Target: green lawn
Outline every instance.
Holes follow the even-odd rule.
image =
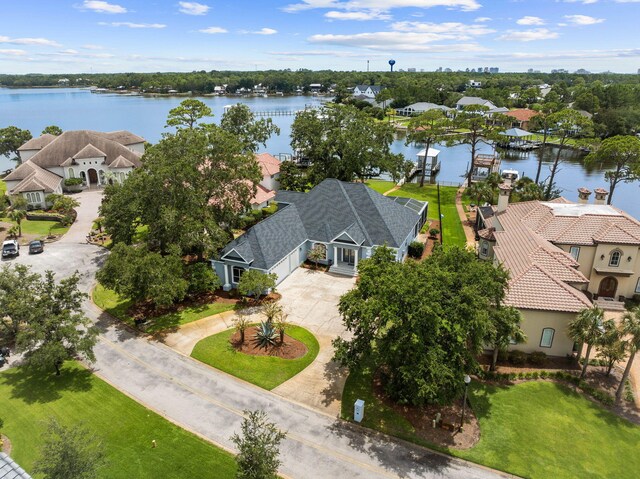
[[[4,420],[3,433],[9,437],[13,445],[12,457],[27,471],[31,470],[42,446],[42,434],[50,417],[55,417],[62,423],[69,426],[81,423],[103,442],[108,463],[100,472],[99,477],[113,479],[173,477],[178,478],[211,477],[235,478],[235,460],[230,454],[178,427],[124,395],[77,364],[69,362],[64,366],[61,376],[38,373],[20,368],[11,369],[0,374],[0,414]],[[151,448],[151,442],[154,438],[157,442],[157,448]]]
[[[25,234],[30,234],[44,237],[48,235],[51,227],[51,233],[57,235],[61,235],[67,232],[69,228],[68,226],[62,226],[59,222],[39,220],[35,221],[25,219],[21,221],[22,233]],[[4,216],[0,221],[10,223],[14,225],[17,223]]]
[[[152,333],[159,332],[176,326],[183,325],[216,314],[234,309],[235,305],[226,303],[210,303],[212,304],[188,307],[178,313],[174,313],[168,314],[151,319],[146,323],[146,331]],[[127,311],[134,303],[130,300],[122,297],[112,290],[105,288],[101,285],[97,284],[93,292],[93,300],[96,305],[111,315],[132,326],[134,325],[133,318],[128,315]]]
[[[458,188],[449,186],[441,186],[440,189],[443,236],[443,244],[466,246],[466,239],[462,225],[455,204],[456,193]],[[429,220],[438,220],[438,210],[437,185],[426,185],[420,189],[418,184],[410,183],[404,185],[399,189],[388,195],[393,196],[407,197],[429,202],[428,213]]]
[[[286,334],[302,342],[307,346],[308,351],[302,358],[294,359],[286,359],[269,356],[255,356],[237,352],[230,344],[229,340],[234,332],[234,328],[208,337],[196,344],[191,356],[196,359],[218,369],[263,388],[269,390],[274,388],[291,378],[307,367],[316,357],[319,351],[319,345],[315,337],[307,330],[298,326],[290,326]],[[245,340],[252,340],[248,336]]]
[[[640,440],[640,427],[618,417],[561,384],[540,381],[523,383],[515,386],[501,387],[472,383],[470,401],[480,422],[481,440],[476,446],[467,451],[448,450],[453,455],[524,477],[539,478],[635,478],[640,467],[640,456],[636,453]],[[403,417],[377,399],[372,392],[372,372],[366,368],[361,372],[353,373],[348,377],[343,394],[342,417],[351,420],[353,402],[362,398],[366,404],[363,425],[420,444],[437,449],[446,450],[426,443],[415,435],[413,426]]]
[[[395,187],[395,183],[391,181],[377,180],[369,180],[364,183],[372,189],[377,192],[383,194],[388,191]]]
[[[4,196],[6,193],[6,183],[3,181],[5,180],[0,180],[0,197]]]

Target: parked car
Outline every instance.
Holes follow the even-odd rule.
[[[6,258],[19,256],[19,245],[17,240],[4,240],[2,247],[2,258]]]
[[[42,253],[44,250],[44,244],[42,241],[38,240],[34,240],[29,243],[29,254],[35,254]]]

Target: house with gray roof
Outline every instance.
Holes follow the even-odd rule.
[[[460,111],[464,110],[466,106],[475,105],[486,106],[489,110],[493,110],[498,107],[490,101],[479,97],[464,96],[459,100],[457,101],[456,105],[456,109]]]
[[[0,451],[0,479],[31,479],[31,476],[10,457],[6,454]]]
[[[46,134],[28,141],[18,149],[21,164],[4,178],[9,195],[22,195],[32,208],[43,208],[47,206],[46,197],[54,193],[62,193],[65,179],[80,178],[86,187],[103,186],[112,182],[122,182],[134,168],[141,166],[140,159],[144,152],[144,139],[127,131],[101,132],[86,130],[65,131],[59,136]]]
[[[330,272],[352,276],[356,274],[359,260],[370,257],[377,246],[385,245],[396,251],[396,261],[402,261],[406,256],[409,244],[415,239],[426,221],[428,204],[414,199],[383,196],[361,183],[344,182],[333,179],[326,179],[307,193],[279,191],[276,197],[279,207],[278,212],[260,222],[231,242],[221,251],[220,258],[211,262],[226,291],[236,287],[244,270],[253,269],[276,274],[278,284],[307,259],[308,252],[316,246],[325,253],[320,263],[330,266]]]
[[[435,109],[441,110],[443,113],[448,114],[454,110],[446,106],[428,102],[418,102],[409,105],[403,108],[396,110],[397,114],[403,116],[414,116],[419,115],[428,111]]]
[[[374,98],[382,91],[382,87],[378,85],[356,85],[353,91],[353,97],[357,97],[361,96],[369,98]]]

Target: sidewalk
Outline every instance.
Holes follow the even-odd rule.
[[[476,245],[475,234],[473,227],[468,223],[467,217],[462,204],[462,195],[466,187],[461,186],[456,193],[456,197],[455,201],[458,214],[461,221],[467,242],[467,246],[475,249]]]

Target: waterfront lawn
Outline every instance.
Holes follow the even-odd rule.
[[[42,435],[46,428],[49,418],[54,417],[67,426],[81,424],[98,438],[103,444],[108,464],[99,471],[98,477],[113,479],[173,477],[178,478],[208,477],[213,473],[217,478],[235,478],[235,461],[232,455],[182,429],[139,404],[95,376],[75,362],[67,362],[63,368],[60,376],[32,371],[25,368],[13,368],[0,374],[0,408],[4,422],[3,433],[10,438],[13,448],[11,455],[27,471],[32,470],[35,461],[39,456],[43,442]],[[151,440],[157,440],[157,448],[151,448]]]
[[[64,235],[68,230],[70,226],[64,226],[59,222],[55,221],[37,220],[33,221],[31,220],[23,219],[21,223],[22,232],[23,234],[34,235],[44,237],[48,236],[50,232],[55,235]],[[12,223],[12,225],[16,225],[16,223],[7,217],[1,217],[0,222]]]
[[[319,351],[319,344],[313,334],[304,328],[291,325],[287,330],[286,334],[306,345],[308,350],[303,357],[295,359],[287,359],[271,356],[255,356],[236,351],[230,344],[230,340],[236,329],[230,329],[203,339],[196,344],[191,355],[195,359],[267,390],[271,390],[288,380],[306,368],[316,357]],[[247,342],[253,338],[246,338]]]
[[[6,193],[6,183],[3,181],[5,180],[0,180],[0,197],[3,197]]]
[[[364,183],[369,187],[380,194],[383,194],[390,190],[396,186],[394,182],[390,181],[378,180],[369,180]]]
[[[149,319],[145,325],[145,331],[151,333],[157,333],[178,326],[182,325],[213,315],[234,309],[236,304],[215,302],[205,305],[197,305],[187,307],[176,313],[171,313]],[[93,291],[93,300],[95,304],[106,312],[129,325],[134,327],[134,320],[128,313],[129,308],[134,304],[132,300],[122,297],[112,290],[105,288],[101,284],[97,284]]]
[[[458,187],[442,186],[440,187],[442,222],[443,244],[450,245],[466,246],[466,239],[460,218],[457,211],[455,203],[455,199]],[[417,184],[409,183],[404,185],[400,189],[388,194],[392,196],[407,197],[429,202],[428,211],[428,218],[431,220],[438,220],[438,208],[437,185],[426,185],[422,188]]]
[[[342,417],[351,421],[353,404],[356,399],[363,399],[367,405],[362,425],[487,466],[524,477],[534,478],[613,477],[624,479],[636,477],[640,464],[640,457],[636,451],[640,438],[640,427],[618,417],[563,385],[551,382],[533,381],[511,386],[495,386],[473,382],[470,391],[470,402],[479,421],[481,432],[480,443],[468,450],[449,450],[426,443],[417,436],[412,425],[402,416],[379,400],[372,391],[373,371],[366,367],[350,374],[343,390]]]

